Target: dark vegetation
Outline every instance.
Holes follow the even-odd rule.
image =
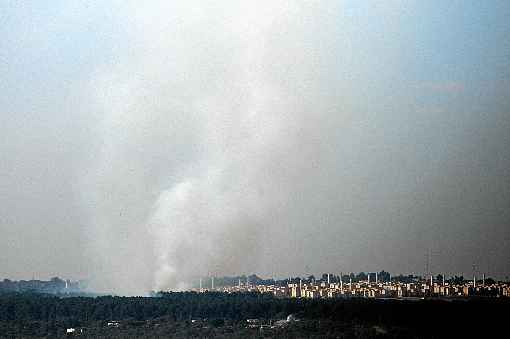
[[[82,291],[86,286],[86,281],[77,281],[63,280],[57,277],[54,277],[48,281],[40,280],[26,280],[14,281],[6,279],[0,281],[0,293],[11,292],[38,292],[48,294],[75,294],[82,293]]]
[[[477,332],[485,336],[499,329],[506,329],[505,318],[510,310],[508,299],[480,299],[443,301],[439,300],[419,300],[415,301],[356,299],[278,299],[268,295],[253,293],[241,293],[235,294],[186,292],[182,293],[162,293],[157,297],[60,297],[51,295],[27,293],[0,293],[0,338],[24,337],[28,338],[65,337],[66,328],[83,328],[85,337],[286,337],[335,337],[426,338],[470,336]],[[247,329],[246,319],[258,318],[261,324],[268,324],[284,318],[294,313],[300,321],[287,323],[275,329],[263,328]],[[118,326],[107,326],[113,320],[118,321]]]

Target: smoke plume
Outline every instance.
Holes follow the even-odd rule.
[[[508,45],[500,44],[503,39],[477,39],[488,35],[506,37],[510,30],[496,15],[502,11],[487,10],[481,18],[471,4],[411,3],[366,4],[348,1],[272,1],[187,1],[82,3],[26,7],[4,6],[5,38],[0,44],[0,68],[9,86],[0,87],[7,95],[0,101],[8,114],[0,114],[6,142],[1,144],[2,234],[0,245],[5,251],[4,272],[23,277],[40,267],[41,274],[67,274],[90,279],[94,289],[122,294],[144,294],[151,290],[188,288],[199,276],[258,273],[262,277],[384,270],[422,274],[426,253],[431,253],[431,270],[446,274],[470,273],[473,262],[490,275],[507,273],[509,180],[508,175],[510,143]],[[484,32],[486,20],[494,31]]]

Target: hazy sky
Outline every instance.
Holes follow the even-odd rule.
[[[388,270],[394,273],[424,273],[427,251],[432,273],[471,275],[473,263],[477,271],[501,278],[510,275],[510,5],[509,1],[146,1],[0,1],[0,278],[47,278],[53,276],[90,279],[96,289],[139,294],[154,288],[183,288],[194,276],[255,273],[268,276]]]

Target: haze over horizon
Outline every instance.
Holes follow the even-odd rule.
[[[381,4],[367,1],[270,1],[249,2],[227,1],[107,1],[0,2],[0,278],[24,279],[56,276],[91,279],[94,289],[125,294],[143,293],[153,289],[181,289],[192,276],[247,274],[283,276],[385,270],[397,273],[423,273],[428,251],[432,273],[472,275],[473,263],[477,271],[499,279],[510,274],[510,4],[506,1],[388,1]]]

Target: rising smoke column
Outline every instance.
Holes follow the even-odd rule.
[[[94,154],[79,183],[90,226],[86,231],[88,252],[96,288],[128,294],[144,293],[153,289],[184,289],[200,275],[257,273],[267,276],[276,271],[283,275],[384,269],[396,272],[421,272],[425,250],[434,245],[444,270],[470,270],[471,262],[460,254],[444,252],[453,247],[460,253],[477,253],[485,247],[504,249],[506,215],[500,212],[505,201],[501,175],[507,167],[504,160],[506,112],[489,93],[483,96],[491,105],[474,102],[475,95],[454,79],[447,83],[423,82],[419,69],[434,69],[420,58],[424,55],[414,39],[414,23],[426,17],[411,4],[374,5],[369,10],[345,3],[264,1],[251,5],[234,2],[199,2],[164,2],[146,7],[133,3],[118,5],[118,22],[124,34],[109,63],[93,72],[90,84],[93,101],[89,104],[100,118],[95,130]],[[468,236],[485,224],[496,225],[483,246]],[[426,36],[417,36],[424,45],[428,41]]]
[[[509,189],[510,72],[508,39],[510,7],[504,2],[384,1],[259,1],[252,3],[233,1],[152,1],[148,4],[128,0],[103,2],[0,2],[0,136],[0,272],[8,279],[50,278],[54,276],[92,280],[93,289],[124,294],[144,294],[155,288],[184,288],[198,275],[249,274],[288,276],[357,271],[424,272],[426,253],[430,253],[430,270],[443,274],[471,275],[473,262],[481,271],[500,279],[507,275],[510,238]]]
[[[292,180],[288,175],[298,177],[310,150],[296,142],[306,131],[303,116],[309,103],[300,98],[301,92],[313,90],[315,75],[308,64],[318,61],[312,55],[304,57],[301,49],[311,42],[306,30],[314,9],[310,4],[293,5],[272,2],[246,7],[236,4],[220,9],[211,4],[192,6],[166,5],[135,13],[127,10],[133,18],[132,41],[139,43],[133,57],[128,57],[112,68],[98,71],[94,82],[98,109],[105,115],[98,132],[101,136],[99,166],[93,167],[84,180],[86,196],[92,203],[91,257],[96,258],[95,271],[109,279],[97,288],[114,288],[126,293],[161,288],[184,288],[191,278],[201,275],[256,271],[261,251],[260,232],[268,233],[273,225],[268,212],[285,202]],[[277,73],[293,73],[295,83],[282,83]],[[297,60],[281,64],[279,58],[288,58],[287,53],[294,54]],[[302,146],[304,152],[297,160],[292,153]],[[291,69],[301,68],[304,78]],[[290,162],[284,165],[274,165],[283,160]],[[282,34],[292,34],[289,42]],[[306,124],[316,120],[312,116]]]

